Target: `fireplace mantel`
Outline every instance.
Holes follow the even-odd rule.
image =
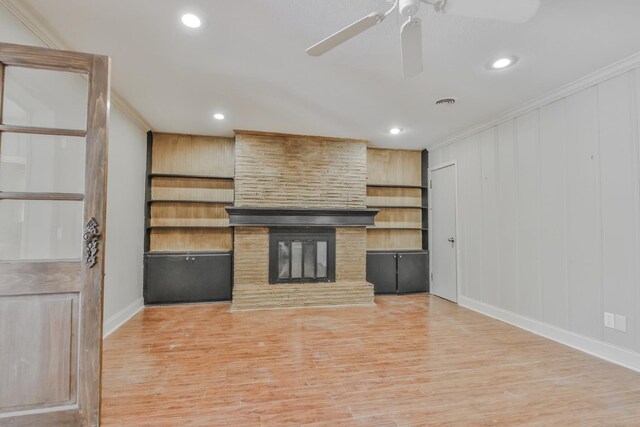
[[[225,208],[229,215],[229,226],[243,226],[272,227],[304,226],[351,227],[374,226],[374,218],[379,209],[329,209],[272,207],[241,207],[229,206]]]

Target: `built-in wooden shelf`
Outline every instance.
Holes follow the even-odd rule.
[[[148,203],[183,203],[206,204],[219,204],[232,206],[234,202],[232,201],[228,201],[206,200],[195,200],[187,199],[183,200],[177,199],[156,199],[152,200],[149,200]]]
[[[156,251],[147,251],[143,253],[146,255],[183,255],[187,254],[192,255],[196,255],[203,254],[201,255],[214,254],[230,254],[233,252],[231,251],[174,251],[165,251],[160,250]]]
[[[367,207],[380,209],[375,219],[376,225],[367,227],[367,249],[391,251],[404,250],[424,250],[427,245],[427,209],[426,194],[427,190],[426,171],[427,159],[423,152],[408,150],[399,150],[368,148],[367,153]]]
[[[233,181],[235,177],[225,176],[198,175],[181,174],[169,173],[150,173],[148,177],[154,178],[152,177],[167,178],[177,178],[198,179],[202,179],[223,180],[228,180]]]
[[[205,229],[230,229],[229,225],[157,225],[153,226],[148,226],[147,229]]]
[[[385,209],[428,209],[428,207],[426,206],[418,206],[388,205],[370,205],[366,207],[368,208]]]
[[[399,188],[418,189],[424,189],[428,188],[424,186],[413,185],[393,184],[367,184],[367,187],[378,188],[384,187],[389,188]]]
[[[147,193],[146,198],[146,228],[145,251],[149,254],[191,253],[195,254],[228,253],[233,251],[233,228],[229,226],[225,206],[233,206],[235,181],[234,176],[234,138],[160,133],[150,133],[148,135]]]
[[[369,230],[412,230],[425,231],[429,230],[427,228],[417,227],[413,227],[391,226],[367,226],[366,228]]]

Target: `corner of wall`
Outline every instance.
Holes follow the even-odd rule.
[[[144,303],[143,298],[139,298],[120,311],[104,321],[103,332],[103,338],[107,337],[139,312],[144,309]]]

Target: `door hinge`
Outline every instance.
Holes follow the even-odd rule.
[[[433,281],[433,272],[431,272],[430,275],[430,280]]]
[[[429,183],[429,188],[432,189],[432,181],[430,178]]]

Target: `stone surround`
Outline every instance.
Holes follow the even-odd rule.
[[[366,142],[355,140],[236,131],[235,207],[276,207],[358,209],[366,209]],[[234,283],[232,309],[237,310],[333,305],[370,305],[374,303],[373,286],[366,282],[366,230],[365,226],[349,227],[336,226],[336,283],[269,284],[269,227],[237,226],[234,230]]]

